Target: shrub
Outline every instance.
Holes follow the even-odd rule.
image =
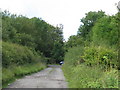
[[[110,67],[114,67],[114,68],[118,66],[118,54],[116,50],[115,52],[115,50],[111,48],[112,49],[101,46],[98,47],[94,46],[88,46],[90,47],[86,47],[85,50],[84,55],[82,56],[84,59],[86,64],[90,66],[97,65],[98,65],[98,64],[103,66],[107,68],[108,67],[109,68]]]
[[[28,63],[32,63],[36,62],[37,59],[38,61],[38,58],[41,59],[40,56],[39,56],[31,51],[30,49],[24,46],[20,46],[20,45],[7,42],[3,42],[2,46],[3,50],[2,55],[2,63],[3,67],[7,67],[13,64],[20,65],[27,64]]]

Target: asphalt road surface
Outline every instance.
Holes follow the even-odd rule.
[[[30,75],[24,77],[24,78],[16,80],[16,81],[8,86],[8,88],[67,88],[67,81],[66,83],[65,78],[61,69],[61,66],[57,65],[49,65],[49,67],[37,73]]]

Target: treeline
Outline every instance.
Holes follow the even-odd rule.
[[[118,57],[118,49],[119,51],[118,42],[119,42],[118,38],[118,34],[120,19],[119,13],[118,13],[115,15],[111,16],[107,15],[102,11],[94,12],[95,11],[91,11],[85,14],[87,15],[81,19],[82,24],[79,27],[77,35],[74,35],[69,38],[68,42],[65,43],[65,47],[68,48],[68,51],[65,56],[65,64],[63,68],[65,75],[69,83],[69,86],[73,88],[118,88],[118,71],[120,68],[118,64],[119,64]]]
[[[1,40],[3,50],[2,53],[2,59],[3,73],[3,77],[2,82],[3,80],[3,85],[7,83],[11,80],[13,80],[12,78],[16,77],[17,76],[21,76],[35,71],[40,70],[45,67],[45,64],[58,63],[64,58],[64,51],[63,44],[64,46],[63,39],[63,34],[62,30],[63,26],[61,23],[58,27],[57,25],[56,27],[49,24],[40,18],[35,17],[31,18],[29,18],[25,16],[20,15],[12,14],[7,11],[3,11],[5,12],[1,12],[2,16],[2,42]],[[25,67],[25,71],[20,69],[24,69]],[[12,70],[11,71],[11,72],[8,71]],[[30,68],[31,66],[31,70]]]
[[[62,25],[58,26],[60,27],[55,27],[47,23],[43,20],[41,18],[37,18],[35,17],[30,19],[24,16],[20,15],[18,16],[14,14],[10,14],[9,12],[6,11],[2,12],[2,39],[4,42],[8,42],[15,43],[20,45],[29,47],[32,50],[34,50],[40,54],[43,54],[45,57],[52,58],[51,60],[56,59],[57,56],[59,59],[59,55],[55,55],[55,50],[58,46],[59,48],[63,54],[60,54],[61,58],[60,60],[64,59],[62,58],[64,54],[63,45],[63,38]],[[58,60],[54,61],[57,62],[57,61]]]

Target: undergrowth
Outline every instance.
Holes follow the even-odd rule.
[[[100,47],[100,49],[96,47],[88,48],[86,48],[79,46],[71,48],[70,48],[67,53],[66,52],[64,64],[62,68],[67,81],[68,81],[68,86],[71,88],[118,88],[118,72],[117,68],[113,67],[109,67],[109,65],[104,63],[99,62],[100,60],[101,62],[102,58],[105,60],[110,61],[112,58],[111,64],[114,66],[117,64],[112,61],[115,60],[116,60],[116,55],[115,57],[113,56],[115,51],[113,52],[111,48],[111,50],[107,50],[107,48],[104,49],[104,47]],[[95,63],[89,62],[87,61],[92,61],[93,59]],[[105,55],[109,55],[108,56],[104,59]],[[96,59],[98,62],[95,62]],[[106,66],[106,67],[103,66],[107,65]],[[109,56],[112,55],[111,57]],[[95,50],[97,51],[94,51]],[[107,67],[109,68],[106,68]]]
[[[98,67],[97,66],[95,67],[89,67],[83,64],[81,65],[80,65],[73,67],[68,67],[64,65],[63,68],[63,70],[65,74],[65,76],[68,82],[69,87],[72,88],[118,88],[118,71],[114,69],[109,70],[111,71],[106,71],[106,72],[102,70]]]
[[[34,72],[37,72],[45,68],[46,67],[46,63],[44,62],[43,62],[46,58],[43,56],[37,53],[35,50],[28,47],[16,44],[15,44],[8,42],[4,42],[3,40],[2,45],[2,85],[3,89],[5,86],[6,88],[8,84],[14,81],[15,81],[15,79],[22,77],[28,74],[30,74]]]

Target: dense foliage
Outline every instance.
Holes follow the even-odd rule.
[[[71,88],[118,88],[118,70],[120,69],[119,65],[118,56],[118,51],[119,47],[118,46],[118,34],[120,19],[119,13],[115,14],[117,15],[110,16],[106,15],[103,11],[93,12],[91,11],[87,13],[85,17],[81,19],[82,25],[81,24],[78,30],[78,34],[70,37],[68,41],[68,42],[65,43],[65,47],[69,50],[68,51],[65,56],[65,63],[63,67],[63,70]]]
[[[63,44],[64,46],[63,39],[63,34],[62,30],[63,28],[62,24],[56,27],[49,24],[40,18],[35,17],[31,18],[27,18],[27,17],[21,15],[17,16],[16,14],[12,14],[7,11],[3,11],[5,12],[2,12],[2,40],[0,43],[1,44],[2,42],[2,71],[3,75],[2,79],[3,87],[5,86],[12,81],[21,76],[32,73],[32,72],[36,72],[46,67],[46,64],[54,63],[58,63],[63,60],[64,56],[64,51]]]
[[[3,84],[4,84],[8,83],[16,78],[29,74],[33,72],[36,72],[44,68],[46,63],[58,63],[63,60],[65,59],[64,65],[63,66],[63,70],[68,82],[70,87],[73,88],[118,88],[118,85],[120,81],[118,83],[118,71],[120,67],[118,64],[118,58],[119,42],[118,37],[120,18],[120,13],[115,14],[117,15],[110,16],[106,15],[103,11],[93,12],[91,11],[87,13],[85,17],[81,19],[82,23],[78,29],[78,31],[77,35],[70,36],[70,37],[67,42],[63,43],[63,31],[62,33],[63,26],[61,25],[56,27],[49,24],[40,18],[32,17],[34,18],[28,18],[24,16],[20,15],[18,16],[14,14],[10,14],[8,11],[4,11],[3,13],[2,11],[2,40],[0,43],[1,44],[2,42],[3,54],[2,56],[3,60],[2,64],[3,68],[3,80],[2,78]],[[65,53],[65,49],[67,52]],[[65,57],[64,59],[64,53]]]
[[[6,42],[1,43],[3,44],[2,47],[3,47],[2,58],[3,59],[2,62],[2,66],[5,67],[9,67],[11,65],[15,65],[13,64],[19,65],[30,64],[31,63],[40,62],[41,59],[44,59],[42,57],[37,54],[39,53],[35,53],[37,52],[31,50],[24,46],[21,46],[17,44],[8,43]]]
[[[58,56],[58,59],[60,55],[61,59],[62,61],[64,56],[63,44],[62,25],[55,27],[47,23],[43,20],[40,18],[38,18],[34,17],[30,19],[24,16],[20,15],[18,16],[14,14],[10,14],[8,11],[4,11],[3,13],[2,11],[2,37],[3,41],[8,42],[16,43],[21,45],[26,46],[34,50],[40,54],[42,54],[48,58],[52,59],[50,60],[55,59],[55,61]],[[58,44],[59,48],[56,48],[56,43]],[[53,55],[56,53],[58,53],[58,55]],[[55,48],[60,50],[54,50]],[[63,52],[62,54],[58,52]]]

